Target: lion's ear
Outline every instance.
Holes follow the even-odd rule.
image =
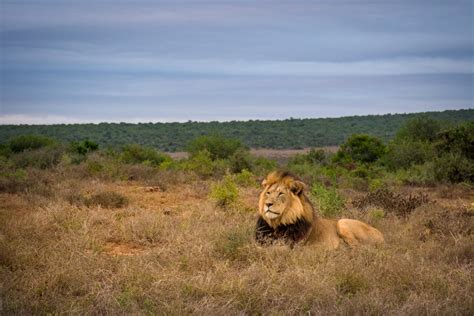
[[[262,187],[265,187],[267,183],[267,179],[264,179],[261,183]]]
[[[294,180],[290,185],[290,190],[297,195],[298,195],[305,190],[306,186],[302,181]]]

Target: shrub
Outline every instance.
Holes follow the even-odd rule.
[[[18,193],[26,190],[31,184],[27,178],[27,173],[22,169],[18,169],[14,170],[10,169],[4,169],[0,168],[0,192],[13,193]]]
[[[412,185],[432,185],[436,182],[434,168],[434,164],[431,160],[425,163],[420,165],[414,165],[407,169],[401,169],[397,171],[395,175],[397,180],[401,181],[402,183]]]
[[[439,139],[435,146],[438,154],[449,153],[457,153],[460,155],[470,159],[474,159],[474,122],[469,122],[445,131],[439,134]]]
[[[337,216],[344,207],[344,199],[340,196],[335,187],[327,188],[323,185],[318,183],[314,183],[312,187],[311,194],[312,198],[316,201],[319,211],[321,215],[330,217]]]
[[[256,186],[256,181],[255,181],[253,173],[246,169],[244,169],[239,173],[234,175],[235,182],[239,185],[245,187]]]
[[[464,156],[460,153],[446,153],[434,160],[434,176],[436,180],[454,183],[465,182],[474,182],[474,161]]]
[[[218,183],[213,185],[211,189],[210,197],[214,200],[219,207],[226,208],[235,205],[239,196],[239,191],[237,186],[233,179],[231,175],[226,175],[223,180]]]
[[[223,159],[229,158],[233,155],[239,150],[248,150],[239,140],[232,139],[228,139],[218,135],[211,135],[209,136],[202,136],[195,139],[188,144],[187,150],[191,156],[197,155],[200,151],[208,151],[212,160]]]
[[[256,174],[257,175],[265,175],[269,172],[277,168],[277,164],[274,160],[268,159],[264,157],[252,157],[252,163],[253,165],[252,172]]]
[[[435,156],[435,152],[433,144],[425,141],[415,140],[395,140],[388,145],[387,153],[382,162],[390,169],[395,170],[403,168],[407,169],[413,165],[422,164],[433,159]]]
[[[172,158],[164,154],[159,152],[153,148],[149,147],[144,147],[137,144],[131,144],[123,147],[120,156],[120,160],[125,163],[130,164],[137,164],[141,163],[152,166],[157,167],[162,163]]]
[[[428,203],[429,200],[426,194],[421,193],[414,195],[404,196],[400,194],[397,194],[384,187],[373,192],[369,192],[366,196],[353,201],[353,205],[358,208],[361,209],[372,206],[383,208],[385,211],[394,213],[398,216],[408,216],[413,210],[422,205]]]
[[[85,141],[77,142],[71,142],[69,147],[71,152],[76,153],[81,155],[85,155],[91,152],[98,150],[99,146],[98,144],[92,141],[88,140],[83,140]]]
[[[32,167],[41,169],[45,169],[53,167],[59,164],[64,153],[64,149],[60,146],[50,146],[37,149],[33,150],[28,150],[20,152],[9,157],[17,168],[23,168]]]
[[[14,138],[9,141],[9,146],[12,152],[17,153],[22,152],[26,150],[38,149],[44,147],[50,146],[56,143],[53,139],[47,137],[36,135],[22,135]]]
[[[218,258],[223,258],[233,260],[241,259],[245,259],[245,252],[241,249],[249,243],[249,237],[251,234],[248,228],[239,229],[231,231],[224,234],[215,242],[214,249],[215,253]]]
[[[346,164],[352,162],[368,163],[372,163],[376,161],[384,155],[386,151],[386,146],[377,138],[368,135],[362,134],[355,134],[350,136],[346,142],[342,144],[340,148],[336,154],[333,159],[334,162]]]
[[[229,157],[229,161],[231,172],[236,173],[238,173],[245,169],[249,170],[253,170],[252,159],[248,150],[244,148],[239,148]]]
[[[210,154],[207,150],[203,150],[188,158],[182,160],[177,164],[177,168],[182,170],[195,172],[197,174],[202,177],[208,177],[213,175],[217,170],[219,164],[212,160]]]
[[[440,122],[422,115],[421,117],[416,117],[407,121],[400,129],[394,138],[397,140],[419,141],[426,142],[432,142],[437,139],[437,135],[441,130],[441,124]]]

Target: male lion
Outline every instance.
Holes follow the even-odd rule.
[[[309,243],[319,244],[332,249],[338,248],[342,240],[351,247],[361,244],[375,244],[384,242],[384,238],[381,232],[365,223],[357,220],[348,219],[332,220],[318,217],[304,192],[305,184],[289,173],[280,171],[274,171],[268,175],[262,183],[264,188],[260,195],[259,204],[259,216],[256,228],[256,241],[262,245],[279,239],[291,245]]]

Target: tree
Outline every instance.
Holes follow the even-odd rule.
[[[374,137],[364,134],[354,134],[349,137],[346,142],[342,144],[340,148],[336,154],[334,158],[334,162],[349,162],[372,163],[376,161],[382,157],[386,152],[386,147],[378,138]]]
[[[223,159],[229,158],[240,149],[241,150],[249,150],[238,140],[225,138],[219,135],[212,135],[208,136],[201,136],[191,141],[187,147],[187,151],[189,152],[191,156],[195,155],[200,152],[205,150],[208,151],[212,160]]]

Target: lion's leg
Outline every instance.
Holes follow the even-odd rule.
[[[359,245],[359,242],[353,232],[351,225],[343,220],[339,220],[336,225],[337,232],[340,237],[351,247],[355,247]]]
[[[361,243],[370,244],[383,243],[384,239],[382,233],[373,227],[367,224],[357,220],[349,219],[342,219],[338,221],[336,226],[338,235],[350,246],[353,247],[358,245]]]

